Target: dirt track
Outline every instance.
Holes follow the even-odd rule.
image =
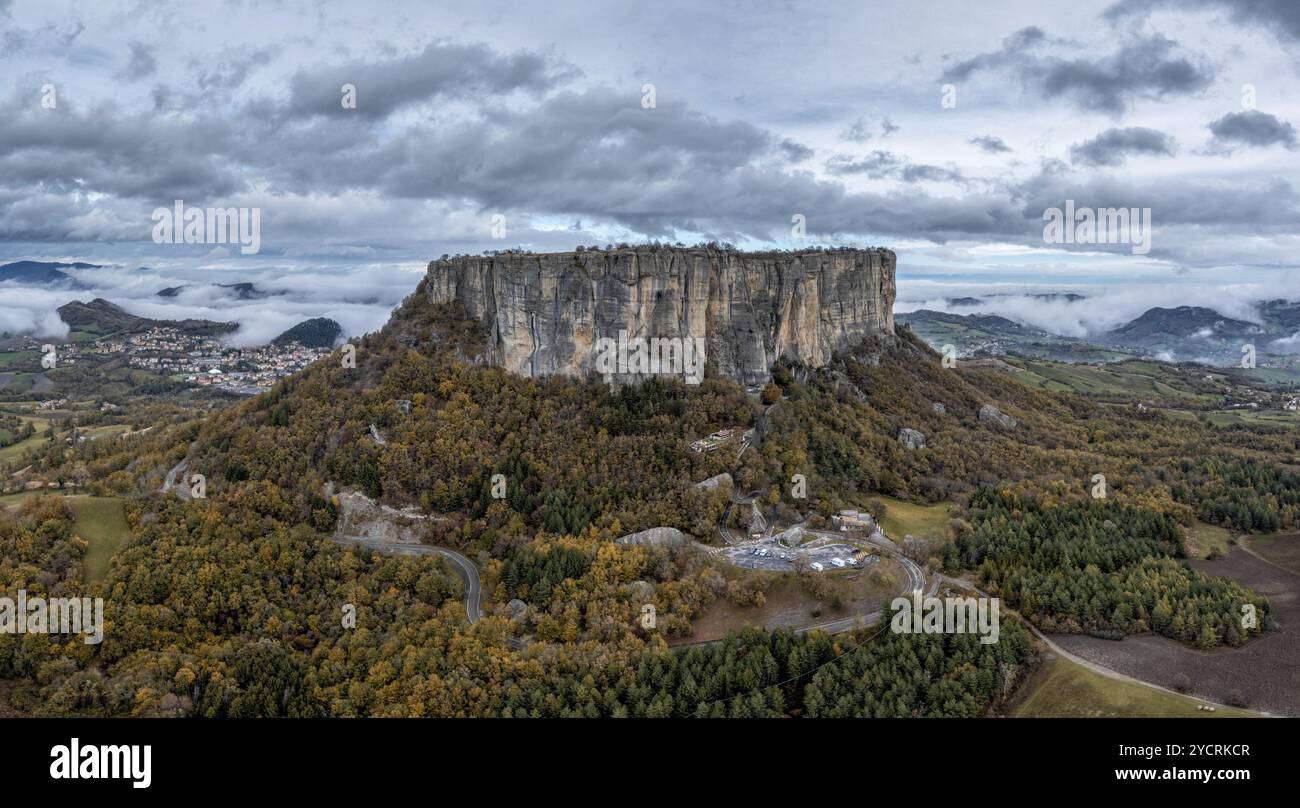
[[[1233,545],[1226,558],[1216,561],[1191,561],[1188,565],[1207,574],[1227,576],[1268,597],[1275,617],[1282,626],[1240,648],[1201,651],[1164,637],[1149,635],[1130,637],[1118,642],[1077,635],[1052,635],[1053,641],[1071,653],[1132,677],[1171,688],[1178,673],[1185,673],[1191,682],[1191,695],[1230,705],[1234,691],[1242,697],[1245,707],[1286,716],[1300,716],[1300,576],[1269,564]]]

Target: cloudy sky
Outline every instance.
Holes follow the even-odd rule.
[[[252,336],[268,336],[306,316],[330,313],[352,334],[378,327],[437,255],[519,246],[540,250],[648,239],[796,247],[791,218],[803,217],[807,244],[889,245],[900,254],[900,309],[939,304],[946,295],[1048,289],[1087,292],[1091,302],[1055,312],[1005,299],[1020,319],[1079,333],[1124,322],[1152,304],[1201,303],[1247,318],[1256,298],[1300,295],[1300,88],[1300,4],[1286,0],[1132,0],[1114,5],[1068,2],[566,2],[252,2],[216,3],[0,1],[0,259],[82,260],[111,267],[83,272],[80,279],[138,314],[244,319]],[[252,256],[221,246],[153,243],[151,211],[179,200],[194,207],[259,207],[262,251]],[[1043,213],[1069,200],[1079,207],[1151,208],[1151,247],[1045,244]],[[250,280],[287,294],[243,305],[198,290],[169,303],[149,297],[163,285]],[[10,289],[0,328],[46,323],[58,292]],[[343,85],[355,87],[355,109],[343,104]]]

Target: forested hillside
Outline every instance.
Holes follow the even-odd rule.
[[[1281,428],[1222,428],[1030,390],[989,371],[942,368],[939,357],[910,335],[865,344],[820,371],[780,365],[774,375],[784,397],[769,408],[732,382],[711,377],[698,387],[660,381],[611,391],[598,380],[522,379],[477,363],[482,335],[453,308],[406,305],[385,330],[359,344],[355,369],[329,358],[245,404],[203,420],[68,452],[65,463],[83,463],[105,489],[130,497],[132,537],[95,591],[105,596],[109,626],[102,646],[0,634],[3,675],[26,679],[28,707],[43,712],[154,715],[972,715],[988,710],[1020,676],[1031,654],[1027,633],[1010,624],[991,648],[966,637],[885,634],[877,639],[750,633],[707,648],[670,652],[664,642],[728,589],[707,558],[681,548],[625,546],[612,539],[647,527],[672,526],[708,543],[727,504],[726,490],[698,491],[693,484],[736,466],[735,452],[689,452],[691,441],[723,427],[754,428],[761,439],[739,466],[737,488],[759,492],[767,512],[816,519],[875,495],[952,503],[945,567],[969,574],[1046,628],[1114,635],[1150,630],[1205,647],[1250,639],[1231,619],[1242,603],[1268,604],[1234,584],[1191,572],[1179,563],[1183,528],[1196,517],[1242,530],[1297,523],[1294,475],[1277,461],[1300,456],[1296,435]],[[390,557],[329,542],[339,515],[338,491],[347,487],[431,514],[426,541],[460,549],[481,569],[485,618],[467,626],[461,582],[442,561],[429,557]],[[59,551],[3,557],[7,580],[34,590],[71,587],[78,548],[64,536],[68,516],[40,503],[15,516],[0,514],[0,535],[20,550],[38,542]],[[157,492],[164,473],[182,460],[207,479],[207,499],[184,501]],[[636,619],[647,596],[657,609],[659,627],[648,631]],[[896,437],[903,427],[923,432],[927,446],[908,450]],[[1090,498],[1091,478],[1100,472],[1109,484],[1106,502]],[[1017,421],[1014,426],[979,415],[991,403]],[[806,476],[808,498],[795,498],[789,480]],[[505,479],[505,498],[492,497],[492,476]],[[348,605],[356,608],[355,629],[340,619]]]

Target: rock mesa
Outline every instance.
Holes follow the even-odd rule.
[[[629,338],[701,338],[710,370],[753,387],[768,381],[772,364],[781,357],[815,368],[829,363],[832,353],[869,336],[893,336],[896,255],[888,249],[866,249],[749,253],[721,248],[640,247],[542,254],[522,253],[456,257],[432,262],[419,292],[433,303],[459,303],[489,331],[488,362],[525,376],[580,375],[594,369],[597,340],[618,339],[621,331]]]

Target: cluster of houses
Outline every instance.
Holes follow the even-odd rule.
[[[309,364],[329,354],[330,350],[309,348],[295,342],[245,349],[225,347],[220,341],[208,336],[190,334],[176,328],[155,326],[144,332],[124,337],[113,337],[88,344],[68,343],[61,350],[60,365],[70,365],[83,356],[125,354],[130,367],[185,377],[184,381],[202,387],[213,387],[240,394],[254,394],[270,388],[279,379],[303,369]]]
[[[145,333],[95,344],[94,353],[127,353],[129,366],[167,374],[183,374],[186,382],[202,387],[212,387],[239,394],[254,394],[271,388],[278,379],[298,371],[329,353],[328,349],[312,349],[295,342],[252,349],[227,348],[215,339],[188,335],[175,329],[154,327]]]

